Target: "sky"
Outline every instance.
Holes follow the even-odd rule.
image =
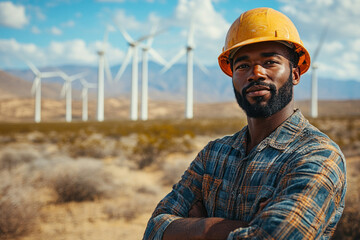
[[[295,24],[306,48],[313,55],[319,43],[322,33],[327,29],[325,39],[316,61],[319,65],[318,74],[322,77],[326,77],[337,80],[355,80],[360,81],[359,75],[360,63],[360,0],[200,0],[50,0],[46,1],[38,0],[22,0],[6,1],[0,0],[0,69],[26,69],[25,60],[31,61],[38,67],[70,65],[86,65],[97,66],[98,57],[97,51],[103,48],[103,41],[106,29],[108,33],[108,41],[106,45],[107,58],[110,66],[121,65],[129,45],[121,34],[119,28],[124,28],[134,40],[151,33],[155,26],[162,31],[155,37],[152,46],[164,59],[169,60],[186,45],[188,29],[192,20],[194,26],[195,60],[206,66],[217,66],[217,58],[222,49],[227,31],[233,21],[245,11],[257,7],[271,7],[286,14]],[[184,57],[181,61],[186,62]]]

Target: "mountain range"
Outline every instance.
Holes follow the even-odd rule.
[[[186,64],[176,64],[166,72],[160,75],[161,66],[153,62],[149,62],[149,98],[154,100],[181,101],[185,99],[186,81]],[[222,73],[218,66],[207,67],[208,73],[204,73],[196,65],[194,68],[194,98],[195,102],[203,103],[233,101],[234,97],[231,80],[232,79]],[[32,83],[34,75],[30,69],[7,69],[0,72],[0,90],[1,98],[24,97],[29,97]],[[319,99],[324,100],[345,100],[360,99],[360,82],[353,80],[342,80],[326,79],[319,76]],[[115,83],[105,82],[105,97],[129,97],[131,90],[131,66],[129,66],[124,73],[119,82]],[[55,71],[60,70],[65,72],[70,75],[76,74],[82,72],[86,73],[85,79],[89,82],[97,83],[97,67],[89,66],[66,65],[66,66],[40,68],[40,72]],[[64,82],[60,77],[42,80],[43,85],[42,92],[44,98],[59,98],[61,86]],[[302,77],[300,84],[295,87],[295,100],[301,100],[310,99],[311,77],[309,73]],[[79,99],[80,95],[81,85],[79,81],[74,81],[73,85],[74,93],[74,99]],[[110,69],[114,78],[120,66],[115,66]],[[89,90],[91,96],[96,96],[96,89]],[[139,92],[141,85],[141,72],[139,75]]]

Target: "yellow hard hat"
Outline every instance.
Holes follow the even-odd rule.
[[[270,41],[275,41],[286,42],[294,46],[294,50],[298,53],[299,57],[298,65],[300,68],[300,74],[304,74],[310,67],[310,56],[308,52],[304,47],[296,28],[289,18],[283,14],[271,8],[257,8],[245,12],[237,19],[233,23],[228,31],[223,49],[223,51],[218,58],[219,65],[223,72],[232,78],[232,73],[230,65],[229,57],[232,52],[240,47],[254,43]]]

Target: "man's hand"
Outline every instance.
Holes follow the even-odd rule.
[[[188,218],[185,218],[176,220],[169,225],[165,231],[163,237],[164,240],[175,240],[179,239],[184,240],[198,239],[211,240],[219,240],[226,239],[229,233],[237,228],[242,227],[246,227],[249,225],[247,223],[233,220],[229,220],[222,218],[208,217],[206,209],[201,201],[197,201],[191,208],[189,212]]]

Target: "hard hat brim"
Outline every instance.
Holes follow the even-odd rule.
[[[268,37],[264,36],[266,37],[261,37],[249,39],[241,42],[233,46],[225,51],[219,55],[218,59],[219,65],[223,72],[232,78],[232,74],[229,57],[231,52],[236,50],[241,47],[251,44],[263,42],[277,41],[284,41],[292,43],[295,47],[295,51],[299,54],[299,60],[298,65],[300,69],[300,74],[302,75],[303,74],[309,69],[310,65],[310,56],[308,52],[304,46],[299,44],[299,43],[293,41],[289,41],[289,39],[285,39],[271,36],[272,37]]]

